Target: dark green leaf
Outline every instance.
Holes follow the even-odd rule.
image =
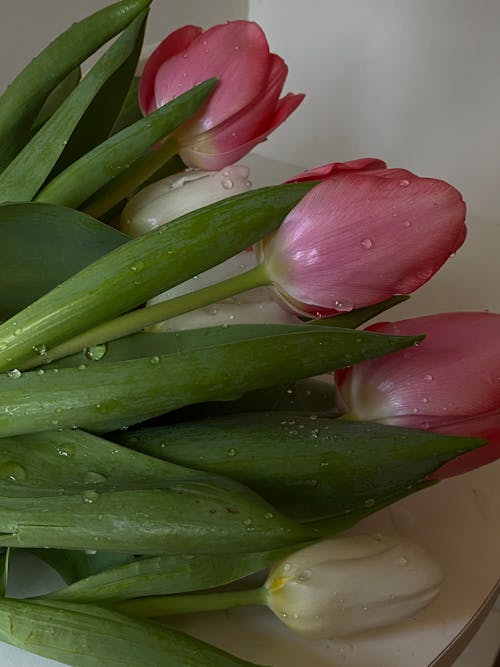
[[[0,97],[0,144],[2,148],[0,155],[0,171],[5,168],[30,138],[32,124],[44,102],[53,89],[89,56],[111,38],[120,32],[148,7],[152,0],[123,0],[103,9],[72,26],[55,40],[37,57],[31,61]]]
[[[43,297],[0,327],[0,370],[7,370],[30,358],[34,348],[44,344],[47,348],[141,304],[151,297],[221,262],[254,243],[277,227],[288,212],[312,186],[308,182],[267,188],[239,195],[195,211],[130,242],[98,260]]]
[[[81,80],[81,70],[78,66],[66,76],[56,87],[48,97],[34,120],[31,132],[36,133],[40,128],[55,112],[67,98]]]
[[[44,600],[24,600],[2,599],[0,603],[0,639],[12,645],[39,655],[77,667],[150,667],[162,665],[173,667],[251,667],[250,663],[230,655],[214,647],[182,633],[157,624],[136,620],[124,615],[95,606]]]
[[[78,160],[46,185],[37,197],[38,200],[77,208],[99,189],[123,172],[153,145],[169,135],[176,128],[195,114],[216,86],[216,79],[210,79],[196,86],[132,125],[115,134]],[[172,140],[172,155],[177,152],[178,146]]]
[[[338,314],[333,316],[312,320],[306,323],[323,326],[336,326],[344,328],[356,328],[379,314],[395,306],[408,300],[410,297],[406,295],[396,295],[374,305],[356,309],[352,311]]]
[[[109,568],[115,568],[134,561],[134,555],[128,554],[107,552],[81,551],[70,549],[52,549],[43,548],[39,549],[29,549],[31,553],[47,564],[58,573],[67,584],[71,584],[80,580],[89,578],[92,580],[95,575]]]
[[[44,182],[64,149],[70,137],[82,116],[102,86],[109,78],[134,52],[137,39],[142,36],[146,14],[142,12],[132,23],[89,72],[39,131],[14,159],[0,176],[0,196],[2,201],[16,201],[31,200]]]
[[[0,299],[0,319],[7,319],[56,286],[106,253],[128,241],[128,237],[78,211],[46,204],[25,203],[21,204],[6,204],[0,206],[0,231],[2,242],[0,246],[0,275],[3,288]]]
[[[375,507],[399,494],[404,494],[446,462],[460,454],[484,444],[484,440],[443,435],[430,432],[405,429],[373,423],[354,422],[297,413],[273,413],[245,414],[174,424],[164,428],[154,428],[114,434],[116,441],[162,459],[190,467],[223,475],[236,479],[255,490],[275,506],[297,519],[307,521],[358,512],[370,513]]]
[[[113,134],[115,134],[120,131],[131,125],[142,118],[143,116],[139,105],[138,96],[140,77],[136,76],[132,79],[131,84],[117,119],[116,120],[112,130]]]
[[[188,555],[182,554],[138,559],[131,563],[118,566],[77,582],[46,597],[59,600],[82,602],[95,602],[105,600],[123,600],[136,597],[181,593],[217,587],[237,580],[268,567],[290,550],[230,555],[225,558],[218,555]]]
[[[224,553],[257,552],[284,547],[312,538],[314,533],[285,518],[254,493],[234,481],[157,460],[80,431],[56,431],[0,439],[0,545],[34,548],[88,549],[135,554]]]
[[[316,375],[404,348],[414,343],[418,338],[385,335],[332,328],[292,327],[292,332],[273,335],[179,353],[105,364],[94,364],[83,368],[51,369],[0,376],[0,436],[78,425],[94,432],[105,432],[142,421],[189,404],[211,400],[233,399],[248,391]]]
[[[141,53],[144,35],[145,21],[136,36],[135,45],[129,56],[125,60],[107,80],[89,105],[70,138],[67,145],[49,177],[50,180],[74,162],[107,139],[113,131],[114,125],[124,103],[133,80],[138,61]]]

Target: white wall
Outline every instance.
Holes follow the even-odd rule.
[[[305,92],[308,96],[303,104],[279,131],[257,150],[260,154],[310,166],[336,160],[344,160],[360,156],[379,156],[395,166],[403,166],[423,175],[441,176],[461,189],[473,215],[500,221],[500,2],[496,0],[311,0],[249,0],[249,16],[264,27],[273,50],[284,57],[290,68],[288,90]]]

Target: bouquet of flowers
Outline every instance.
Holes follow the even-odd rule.
[[[253,664],[171,628],[169,615],[264,604],[292,629],[310,639],[344,636],[408,618],[437,595],[443,574],[425,550],[407,540],[377,535],[346,536],[341,533],[372,512],[440,480],[495,460],[500,455],[500,316],[489,312],[450,313],[359,327],[401,301],[431,278],[465,240],[465,205],[459,192],[447,183],[367,158],[315,167],[278,186],[253,189],[246,166],[235,164],[288,118],[304,96],[282,93],[288,69],[255,23],[235,21],[206,30],[188,25],[167,36],[137,73],[150,0],[120,0],[68,29],[27,66],[0,98],[0,251],[4,288],[0,302],[0,538],[3,594],[0,600],[0,639],[34,653],[74,666],[154,665],[227,667]],[[66,583],[59,589],[35,598],[18,599],[8,596],[8,574],[16,565],[12,552],[27,550],[53,567]],[[80,64],[116,35],[116,39],[83,77]]]

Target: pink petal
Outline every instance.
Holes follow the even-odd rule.
[[[219,79],[219,84],[213,94],[199,119],[201,131],[209,130],[239,111],[257,97],[264,88],[269,72],[269,49],[265,35],[256,23],[245,21],[235,21],[226,24],[215,26],[197,37],[182,53],[177,53],[166,61],[159,67],[155,80],[155,95],[157,108],[201,82],[214,76]]]
[[[359,363],[338,379],[344,399],[361,419],[375,420],[390,424],[446,432],[456,427],[456,433],[475,434],[467,420],[498,412],[500,404],[500,315],[486,312],[458,312],[415,318],[392,323],[381,323],[368,327],[370,331],[400,335],[426,334],[426,338],[417,346],[376,360]]]
[[[429,279],[463,242],[465,207],[459,192],[442,181],[417,177],[403,169],[366,173],[340,173],[333,179],[324,181],[307,194],[287,217],[269,245],[269,267],[276,266],[276,283],[297,301],[325,308],[350,309],[376,303],[395,294],[412,292]]]
[[[153,52],[146,62],[140,79],[139,92],[139,102],[142,113],[146,115],[155,109],[155,80],[158,70],[162,64],[178,53],[184,51],[195,38],[202,33],[202,28],[192,25],[187,25],[175,31],[166,37]]]
[[[335,162],[316,167],[310,170],[304,171],[293,178],[288,180],[289,183],[316,180],[321,180],[332,177],[340,173],[351,171],[358,171],[362,172],[369,171],[386,169],[387,165],[384,161],[374,158],[362,158],[346,162]]]
[[[270,75],[265,89],[248,105],[219,125],[200,135],[196,136],[194,149],[198,152],[217,153],[223,153],[252,140],[266,132],[276,111],[279,102],[279,98],[288,72],[285,62],[278,56],[271,54],[270,61]]]
[[[286,120],[291,113],[297,108],[304,98],[303,94],[292,94],[290,93],[279,101],[277,109],[268,128],[258,136],[251,140],[228,151],[220,153],[206,153],[195,150],[193,147],[186,147],[179,153],[186,165],[209,170],[217,170],[234,163],[246,155],[282,123]]]

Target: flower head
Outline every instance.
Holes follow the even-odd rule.
[[[268,606],[287,625],[302,636],[312,639],[325,639],[339,637],[398,622],[414,614],[429,603],[439,591],[442,575],[438,566],[421,547],[406,540],[379,536],[357,536],[325,540],[299,551],[272,568],[266,584]]]
[[[165,178],[146,187],[132,197],[124,209],[121,216],[121,230],[134,238],[192,211],[228,197],[248,191],[252,186],[249,176],[249,169],[241,165],[234,165],[219,171],[188,170]]]
[[[371,305],[397,294],[409,294],[425,283],[462,244],[465,238],[465,205],[458,191],[444,181],[418,177],[403,169],[384,169],[381,162],[370,160],[350,163],[329,165],[299,176],[296,180],[327,176],[321,183],[312,189],[288,215],[276,233],[263,243],[262,253],[269,275],[281,296],[294,308],[308,314],[319,315]]]
[[[336,373],[337,383],[346,408],[361,420],[371,421],[450,434],[482,437],[489,441],[488,445],[468,453],[442,467],[434,476],[439,478],[461,473],[500,458],[500,350],[498,344],[500,337],[500,314],[486,312],[456,312],[421,317],[390,323],[381,323],[370,326],[368,330],[383,333],[409,335],[425,333],[426,337],[418,346],[377,359],[364,362]]]
[[[256,23],[240,20],[213,27],[205,31],[196,26],[186,26],[170,34],[157,48],[146,63],[140,82],[139,97],[142,111],[146,115],[202,81],[215,76],[219,81],[218,86],[208,102],[190,123],[183,126],[175,135],[182,148],[180,155],[187,165],[212,170],[222,168],[237,161],[264,139],[293,112],[303,99],[303,95],[289,94],[279,99],[289,69],[278,55],[271,53],[264,33]]]

